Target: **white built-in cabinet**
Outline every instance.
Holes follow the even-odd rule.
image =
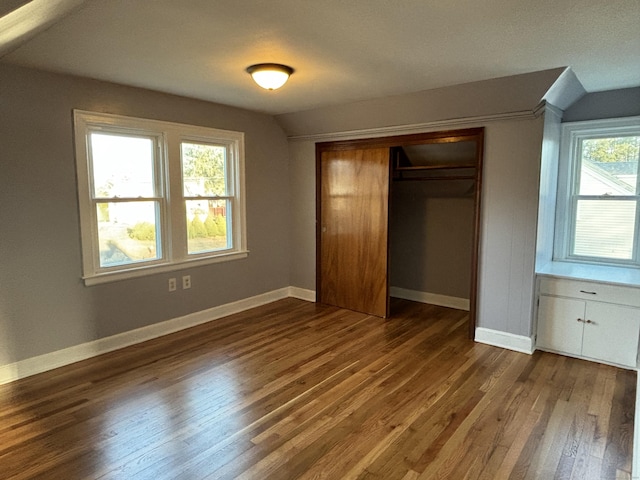
[[[537,348],[592,360],[635,368],[637,364],[638,346],[640,335],[640,289],[638,288],[552,277],[539,277],[539,299],[537,321]]]

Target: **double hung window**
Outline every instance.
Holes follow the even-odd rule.
[[[640,178],[638,174],[640,153],[640,118],[635,118],[569,123],[563,125],[558,196],[558,212],[556,224],[556,259],[581,262],[617,265],[640,266]]]
[[[85,284],[91,284],[195,265],[246,257],[243,162],[243,133],[112,115],[75,111],[76,158]]]

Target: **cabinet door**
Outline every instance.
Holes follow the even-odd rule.
[[[633,308],[604,303],[588,302],[586,310],[586,323],[584,329],[582,352],[583,356],[623,365],[635,367],[638,353],[638,339],[640,332],[640,310]]]
[[[538,309],[537,346],[574,355],[581,355],[585,308],[585,302],[580,300],[552,297],[541,294]]]
[[[384,317],[388,315],[388,240],[390,157],[390,148],[372,148],[355,150],[327,151],[321,153],[320,176],[319,218],[320,222],[318,270],[318,298],[319,302]]]

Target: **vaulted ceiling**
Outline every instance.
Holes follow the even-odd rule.
[[[469,0],[430,2],[420,0],[209,0],[5,0],[0,8],[0,55],[3,62],[137,86],[275,114],[418,91],[565,66],[570,66],[588,92],[640,86],[640,2],[636,0]],[[262,62],[286,63],[296,70],[288,84],[279,91],[269,92],[258,88],[245,71],[246,66]]]

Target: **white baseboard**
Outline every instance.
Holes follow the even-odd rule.
[[[462,310],[469,311],[470,307],[470,303],[468,299],[412,290],[396,287],[390,287],[390,293],[393,297],[441,306]]]
[[[304,289],[297,287],[289,287],[289,291],[288,296],[295,298],[312,302],[316,302],[316,292],[312,290]]]
[[[513,334],[481,327],[477,327],[475,331],[475,341],[481,343],[499,347],[531,355],[535,349],[533,339],[530,337]]]
[[[36,374],[51,370],[115,350],[156,338],[252,308],[285,298],[290,297],[313,301],[315,300],[315,292],[295,287],[287,287],[277,290],[176,318],[108,337],[19,361],[14,363],[0,366],[0,385]]]

